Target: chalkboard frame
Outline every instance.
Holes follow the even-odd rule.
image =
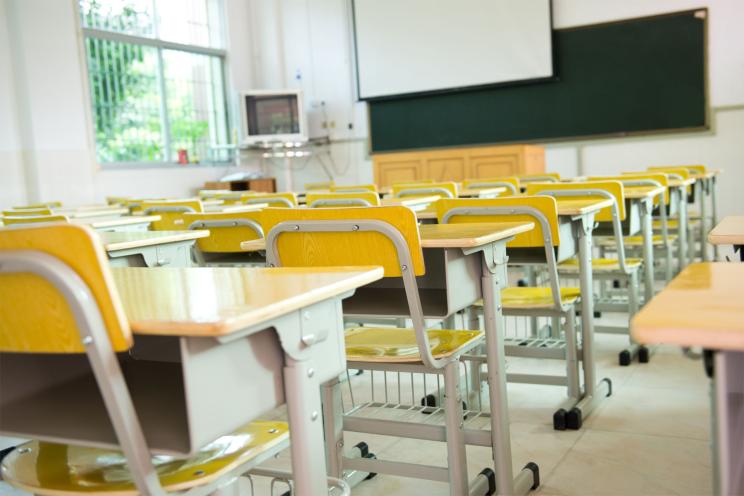
[[[711,129],[710,85],[709,80],[709,10],[707,6],[698,8],[669,12],[646,16],[640,16],[615,20],[575,26],[553,30],[554,32],[565,32],[605,26],[622,24],[668,17],[688,15],[697,17],[703,21],[703,42],[702,57],[703,79],[704,119],[703,125],[672,128],[649,129],[638,131],[624,131],[557,137],[464,143],[440,146],[404,147],[392,149],[375,149],[373,143],[373,126],[369,104],[377,103],[431,95],[413,95],[409,94],[394,98],[377,98],[367,100],[368,106],[367,118],[369,131],[368,142],[368,151],[369,155],[423,150],[466,148],[481,146],[525,144],[554,143],[598,140],[628,137],[643,137],[707,131]],[[451,91],[437,92],[437,94],[476,90],[480,88],[467,87],[455,89]],[[560,54],[555,54],[557,44],[553,43],[554,55],[553,62],[555,67]],[[550,80],[561,81],[561,74],[558,70]],[[488,88],[508,86],[514,86],[511,84],[488,85]]]

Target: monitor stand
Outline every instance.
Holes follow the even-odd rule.
[[[241,151],[245,152],[249,158],[254,159],[258,158],[262,172],[266,172],[267,168],[278,169],[284,169],[284,189],[294,191],[293,167],[298,163],[313,161],[319,165],[329,180],[333,180],[334,176],[329,168],[328,163],[330,156],[330,141],[327,137],[300,142],[262,142],[241,147]]]

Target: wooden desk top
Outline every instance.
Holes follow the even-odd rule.
[[[109,252],[152,246],[192,240],[209,236],[209,230],[185,230],[183,231],[150,231],[138,232],[134,231],[128,232],[105,232],[99,233],[105,248]]]
[[[507,188],[505,187],[500,186],[496,187],[472,188],[464,188],[459,190],[458,197],[468,197],[491,196],[497,196],[501,194],[506,192]]]
[[[53,209],[53,213],[58,214],[65,215],[69,218],[81,218],[115,216],[127,215],[129,213],[129,209],[125,207],[95,206],[90,206],[88,207],[81,207],[61,208]]]
[[[700,346],[710,349],[744,350],[744,304],[742,298],[744,291],[744,263],[714,262],[716,263],[695,263],[688,266],[663,290],[652,299],[632,320],[632,336],[641,343],[657,344],[661,343],[684,346]]]
[[[383,277],[383,269],[379,267],[282,268],[200,268],[112,268],[113,276],[133,333],[138,334],[190,336],[219,336],[232,333],[327,299],[338,296]]]
[[[596,212],[604,208],[611,206],[612,200],[608,199],[604,200],[582,199],[576,199],[568,197],[556,197],[558,209],[558,214],[562,216],[570,216],[583,215],[589,213]],[[431,210],[423,210],[416,212],[417,219],[422,220],[437,219],[436,211]]]
[[[211,205],[204,208],[205,212],[211,213],[218,212],[224,213],[237,212],[243,212],[260,210],[269,207],[269,203],[257,203],[253,204],[245,204],[223,205]]]
[[[678,187],[689,186],[694,184],[696,180],[694,177],[691,177],[687,179],[674,179],[670,178],[668,183],[670,187]]]
[[[534,222],[504,222],[502,223],[478,223],[456,224],[427,224],[419,226],[422,248],[468,248],[481,246],[486,244],[534,229]],[[241,243],[241,248],[246,251],[259,251],[265,249],[265,240],[262,238]]]
[[[708,171],[704,173],[696,172],[691,172],[691,177],[695,178],[696,179],[709,179],[714,177],[719,174],[718,173],[718,172],[712,170],[708,170]]]
[[[477,247],[516,235],[534,229],[535,225],[533,222],[503,222],[501,223],[467,223],[445,224],[424,224],[419,226],[422,248],[468,248]]]
[[[744,245],[744,216],[726,216],[711,230],[708,236],[708,241],[715,245]]]
[[[582,215],[598,211],[612,205],[612,200],[610,199],[597,200],[593,199],[577,199],[569,197],[556,197],[558,213],[559,216],[573,216]]]
[[[87,218],[70,219],[72,223],[81,224],[85,224],[95,229],[116,227],[133,225],[148,224],[162,219],[159,215],[141,215],[137,216],[123,216],[109,219]]]
[[[655,197],[664,193],[665,187],[661,186],[657,187],[653,186],[625,186],[624,190],[624,194],[626,198],[631,199],[639,199],[650,198]]]
[[[437,214],[435,210],[426,209],[424,210],[420,210],[415,212],[418,220],[424,220],[437,219]]]
[[[405,206],[409,207],[424,206],[436,202],[440,197],[435,195],[433,196],[412,197],[394,198],[385,198],[381,199],[381,206]]]

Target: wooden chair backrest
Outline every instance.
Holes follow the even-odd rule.
[[[62,294],[46,279],[31,273],[0,274],[0,351],[20,353],[83,353],[85,349],[72,312]],[[56,224],[52,225],[22,226],[0,229],[0,251],[17,250],[34,250],[52,256],[70,267],[89,288],[99,308],[114,350],[119,352],[128,350],[132,344],[132,335],[116,291],[106,255],[97,234],[88,227],[70,224]]]
[[[526,195],[538,195],[545,191],[578,191],[590,189],[597,189],[609,192],[615,199],[618,206],[618,212],[621,220],[624,220],[626,216],[623,183],[619,181],[606,181],[591,181],[563,183],[528,183],[526,186]],[[611,207],[607,207],[596,213],[595,220],[602,222],[612,222],[612,211]],[[602,196],[587,194],[588,195],[577,197],[570,197],[574,199],[588,199],[605,200],[606,198]]]
[[[552,196],[512,196],[489,199],[474,198],[470,199],[441,199],[435,203],[438,222],[443,222],[445,214],[455,208],[482,207],[504,207],[525,206],[532,207],[540,211],[546,218],[550,225],[553,246],[559,246],[560,242],[558,224],[557,202]],[[508,247],[521,248],[545,247],[542,227],[533,215],[523,214],[495,214],[493,215],[453,215],[446,222],[451,223],[526,222],[535,222],[534,230],[519,234],[507,244]]]
[[[313,266],[319,267],[330,266],[363,266],[378,265],[384,268],[386,277],[402,276],[401,265],[395,246],[387,236],[377,232],[366,232],[349,230],[342,232],[283,232],[277,240],[278,251],[282,266],[296,267]],[[262,220],[264,233],[268,236],[272,228],[280,223],[298,221],[361,221],[366,220],[379,221],[391,226],[401,234],[407,244],[415,275],[423,275],[425,271],[424,262],[416,216],[412,210],[406,207],[395,206],[391,207],[264,209]]]

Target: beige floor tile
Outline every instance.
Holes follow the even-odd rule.
[[[708,443],[704,441],[669,437],[587,430],[554,471],[545,475],[543,494],[586,495],[635,495],[642,496],[669,495],[705,495],[711,493],[711,468]]]
[[[693,388],[701,389],[707,388],[709,382],[704,372],[702,360],[693,360],[683,356],[679,348],[674,350],[664,347],[652,355],[649,363],[639,365],[635,373],[628,382],[628,385],[647,388],[664,387],[671,387],[688,389]]]
[[[615,391],[585,423],[588,428],[598,430],[682,437],[703,440],[710,440],[710,410],[707,389],[699,387],[692,387],[688,389],[670,388],[644,388],[627,385]]]

